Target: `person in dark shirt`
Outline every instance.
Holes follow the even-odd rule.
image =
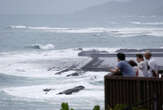
[[[113,69],[108,70],[113,74],[111,75],[117,75],[115,74],[120,73],[124,76],[136,76],[136,74],[133,69],[131,65],[124,59],[126,59],[125,54],[121,53],[118,53],[117,56],[118,63],[116,67]]]

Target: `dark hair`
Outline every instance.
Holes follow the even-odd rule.
[[[143,55],[141,54],[136,54],[136,57],[139,58],[144,59]]]
[[[125,60],[125,54],[121,53],[118,53],[117,56],[118,59],[121,60]]]
[[[129,60],[128,62],[132,67],[137,66],[137,63],[133,60]]]

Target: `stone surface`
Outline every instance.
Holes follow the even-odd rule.
[[[66,90],[58,93],[59,94],[72,95],[70,94],[78,92],[84,89],[86,88],[83,86],[76,86],[76,87],[69,89]]]

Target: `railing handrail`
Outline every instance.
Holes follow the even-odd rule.
[[[105,108],[106,110],[109,104],[110,107],[114,107],[117,104],[127,104],[130,106],[132,106],[136,104],[144,104],[143,106],[147,107],[150,110],[163,110],[162,106],[163,104],[163,78],[147,77],[130,77],[118,76],[114,76],[106,75],[105,78]],[[150,102],[151,100],[152,104],[151,104],[145,102]]]
[[[153,80],[157,81],[155,80],[159,81],[163,81],[163,78],[151,77],[136,77],[124,76],[126,77],[122,76],[120,76],[114,75],[116,76],[112,75],[114,76],[106,75],[105,78],[108,79],[116,79],[129,80]]]

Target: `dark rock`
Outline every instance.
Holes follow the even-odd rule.
[[[83,51],[83,48],[76,48],[75,50],[79,51]]]
[[[77,65],[73,65],[69,67],[60,71],[54,74],[58,75],[71,70],[77,67]]]
[[[52,68],[48,68],[48,71],[50,71],[56,68],[54,67],[50,67]]]
[[[74,76],[78,76],[86,72],[82,71],[77,71],[77,72],[67,75],[66,77]]]
[[[56,89],[48,88],[46,88],[42,90],[46,93],[44,94],[46,94],[51,91]]]
[[[75,76],[79,76],[81,74],[77,72],[67,75],[66,76],[66,77]]]
[[[73,88],[72,88],[59,93],[57,94],[62,94],[69,95],[73,93],[78,92],[86,88],[83,86],[78,86]]]

